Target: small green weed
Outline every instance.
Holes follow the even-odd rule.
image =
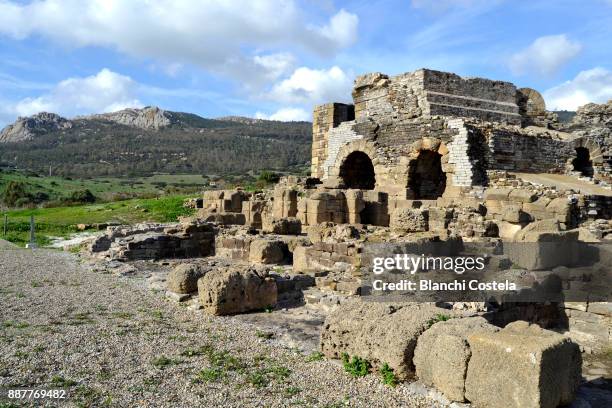
[[[357,356],[352,356],[352,360],[347,353],[343,353],[341,358],[344,368],[351,376],[356,377],[362,377],[368,374],[371,366],[371,364],[366,360]]]
[[[212,352],[212,348],[210,345],[206,345],[196,349],[189,348],[181,352],[181,356],[188,357],[192,357],[204,355],[208,355]]]
[[[320,361],[323,360],[324,356],[324,354],[320,352],[313,352],[305,358],[305,361],[308,362]]]
[[[266,372],[263,370],[257,370],[254,372],[249,374],[246,379],[248,383],[257,388],[261,388],[266,387],[269,383],[270,382],[266,375]]]
[[[382,367],[379,370],[380,373],[382,377],[382,380],[383,384],[393,387],[397,385],[398,381],[397,377],[389,366],[388,363],[384,363]]]
[[[224,377],[225,375],[223,371],[220,367],[214,367],[210,368],[203,369],[196,374],[196,377],[193,382],[196,383],[207,382],[214,382]]]
[[[128,312],[113,312],[111,315],[116,318],[123,319],[128,319],[132,317],[132,314]]]
[[[430,319],[427,324],[428,324],[428,328],[432,326],[434,324],[438,322],[445,321],[447,321],[451,319],[451,316],[443,314],[437,314],[434,318]]]
[[[152,360],[152,365],[159,369],[164,369],[172,365],[175,365],[180,363],[180,361],[178,360],[171,359],[167,357],[162,355]]]
[[[289,398],[294,396],[298,394],[302,391],[300,388],[294,386],[290,386],[284,389],[284,395]]]
[[[56,375],[51,378],[51,385],[55,387],[61,388],[65,388],[70,387],[77,385],[77,382],[73,380],[65,378],[61,376]]]
[[[274,337],[274,333],[272,332],[266,332],[258,330],[256,332],[256,336],[260,338],[267,339],[271,339]]]

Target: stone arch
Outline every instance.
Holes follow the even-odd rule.
[[[539,92],[531,88],[521,88],[517,90],[517,104],[519,108],[519,113],[524,119],[525,124],[532,124],[533,119],[542,118],[546,115],[546,109],[545,100]]]
[[[341,171],[343,166],[351,154],[357,152],[362,153],[353,155],[351,161],[356,158],[360,158],[365,162],[368,167],[368,171],[373,170],[374,186],[371,187],[374,188],[379,177],[379,170],[377,169],[378,161],[376,158],[376,148],[373,142],[360,139],[345,144],[339,149],[333,166],[328,169],[328,173],[330,177],[334,177],[342,179]],[[367,156],[368,160],[366,161],[363,155]],[[355,189],[360,187],[351,187]],[[369,168],[370,164],[373,168]],[[344,169],[346,173],[346,166]]]
[[[593,174],[593,163],[590,158],[590,154],[589,150],[585,147],[576,147],[575,150],[576,154],[574,159],[572,161],[572,166],[574,171],[580,172],[582,176],[591,177]]]
[[[353,151],[345,158],[340,167],[339,175],[343,182],[346,188],[353,189],[365,189],[369,190],[374,189],[376,183],[374,167],[370,158],[367,154],[361,151]]]
[[[435,199],[442,196],[452,178],[452,174],[453,166],[449,164],[449,151],[445,144],[439,139],[435,138],[424,138],[412,144],[411,152],[408,157],[407,175],[406,180],[407,198],[412,199]]]
[[[568,160],[566,165],[567,171],[579,171],[583,176],[591,177],[599,171],[602,171],[604,167],[604,156],[599,145],[593,142],[590,138],[582,138],[575,139],[572,144],[573,149],[573,153]]]

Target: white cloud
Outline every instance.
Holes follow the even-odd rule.
[[[352,80],[350,76],[337,66],[334,66],[328,70],[322,69],[320,70],[303,67],[296,69],[290,77],[274,85],[267,97],[278,102],[296,104],[305,104],[309,105],[327,102],[350,102],[351,98]]]
[[[99,46],[114,49],[131,56],[154,59],[164,64],[193,64],[215,72],[231,75],[239,74],[239,79],[246,80],[277,75],[290,58],[285,54],[270,55],[285,47],[296,47],[321,55],[328,55],[356,41],[358,17],[344,10],[330,16],[328,22],[317,25],[304,21],[305,14],[296,0],[211,0],[204,3],[198,0],[158,0],[153,2],[146,0],[42,0],[24,4],[16,1],[0,0],[0,34],[21,40],[30,36],[40,36],[70,47]],[[246,70],[251,70],[248,76],[243,75]]]
[[[596,103],[605,103],[612,98],[612,72],[599,66],[590,70],[582,71],[573,79],[545,91],[543,95],[546,101],[547,109],[552,110],[576,110],[578,107],[591,102]]]
[[[276,54],[264,55],[262,56],[258,55],[253,58],[254,63],[259,66],[264,68],[269,79],[274,80],[288,72],[295,64],[295,57],[289,53],[274,53]]]
[[[299,108],[287,107],[289,108],[282,108],[270,115],[267,115],[261,112],[257,112],[254,116],[258,119],[262,119],[282,121],[308,121],[312,120],[311,113],[306,111],[305,109]]]
[[[544,36],[536,39],[533,43],[523,50],[512,55],[509,62],[510,69],[516,74],[522,74],[530,72],[536,72],[543,75],[548,75],[557,71],[560,67],[573,58],[582,50],[582,46],[579,42],[568,39],[566,35],[562,34],[558,35]]]
[[[35,98],[26,98],[14,104],[10,109],[15,115],[28,116],[43,111],[54,112],[66,116],[73,116],[79,114],[110,112],[130,107],[142,107],[143,105],[136,97],[139,85],[129,77],[116,73],[105,68],[94,75],[82,78],[70,78],[60,82],[48,92]]]
[[[318,33],[329,42],[336,43],[338,47],[347,47],[355,43],[358,36],[357,30],[358,24],[358,17],[355,15],[347,12],[346,10],[342,9],[330,19],[330,23],[320,28],[314,28],[314,31]]]

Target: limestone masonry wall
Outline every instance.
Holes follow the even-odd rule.
[[[323,177],[324,173],[324,169],[323,164],[327,158],[328,150],[328,131],[337,126],[342,122],[354,119],[354,109],[353,105],[349,105],[337,103],[331,103],[320,105],[315,108],[313,120],[313,134],[312,153],[311,172],[314,177]]]
[[[493,169],[524,172],[545,173],[564,173],[568,160],[574,156],[574,146],[566,141],[543,137],[537,137],[504,130],[495,129],[490,132],[488,139],[488,144],[490,151],[489,165]]]
[[[582,115],[569,125],[558,124],[555,114],[546,111],[543,98],[537,91],[529,88],[518,89],[512,83],[481,78],[464,78],[452,73],[422,69],[392,77],[378,72],[356,77],[352,95],[355,105],[329,104],[316,107],[314,112],[312,162],[312,177],[326,180],[329,188],[347,187],[355,189],[356,183],[348,181],[346,173],[365,177],[358,168],[342,173],[341,169],[351,153],[359,151],[367,155],[373,166],[374,189],[398,198],[420,198],[424,191],[444,191],[449,187],[487,186],[487,170],[498,170],[537,173],[564,173],[588,177],[594,175],[600,180],[610,180],[612,161],[609,151],[609,123],[595,115]],[[588,149],[591,162],[584,164],[585,168],[576,168],[577,148]],[[608,112],[603,108],[588,108],[587,112]],[[599,127],[593,132],[593,122]]]

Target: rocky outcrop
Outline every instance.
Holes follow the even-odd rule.
[[[30,140],[36,136],[48,132],[71,128],[74,123],[54,113],[42,112],[29,117],[19,117],[14,123],[7,126],[0,132],[0,143],[20,142]]]
[[[178,120],[172,113],[154,106],[150,106],[140,109],[130,108],[110,113],[99,114],[82,117],[81,119],[99,119],[106,120],[131,127],[135,127],[143,129],[159,129],[178,122]]]

